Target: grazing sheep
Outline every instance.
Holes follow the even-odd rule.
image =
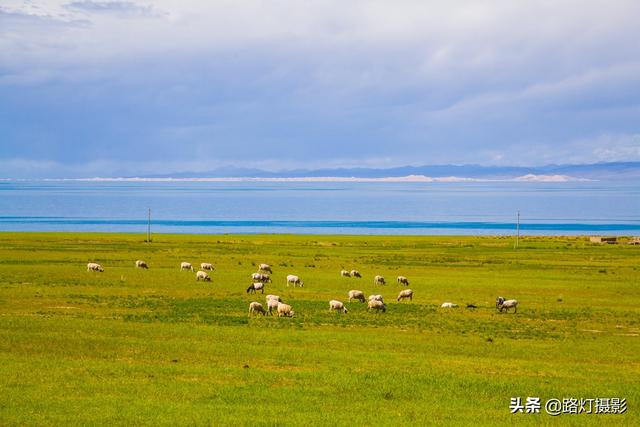
[[[272,300],[272,299],[277,301],[278,302],[282,302],[282,299],[277,295],[268,294],[265,298],[267,300],[265,301]]]
[[[450,302],[446,302],[441,305],[441,308],[454,308],[458,307],[458,305]]]
[[[288,275],[286,279],[287,281],[287,286],[288,288],[289,284],[293,284],[294,288],[297,284],[298,285],[302,288],[304,284],[298,276],[294,275]]]
[[[361,278],[362,277],[359,271],[357,270],[352,270],[350,273],[352,277],[359,278]]]
[[[262,263],[258,265],[258,271],[267,272],[271,274],[273,274],[272,270],[270,266],[270,265]]]
[[[376,312],[383,311],[381,312],[386,312],[386,306],[382,301],[376,300],[369,300],[367,310],[371,310],[372,309],[378,311]]]
[[[511,300],[507,300],[503,301],[502,302],[499,307],[501,313],[504,309],[507,313],[510,308],[513,308],[515,314],[517,311],[518,300],[512,299]]]
[[[360,300],[363,304],[365,301],[365,296],[363,292],[359,290],[351,290],[348,292],[349,302],[350,302],[355,299],[356,300]]]
[[[135,265],[137,268],[148,269],[148,266],[146,262],[142,260],[137,260],[135,263]]]
[[[268,309],[268,313],[271,315],[273,314],[273,310],[277,312],[278,303],[279,304],[282,302],[277,299],[273,298],[270,299],[268,297],[266,301]]]
[[[345,270],[341,270],[340,274],[341,274],[342,277],[351,277],[351,275],[349,271]]]
[[[382,295],[370,295],[368,299],[369,301],[376,300],[384,303]]]
[[[203,262],[200,266],[202,270],[207,270],[211,271],[215,270],[215,268],[211,263],[207,263]]]
[[[195,271],[191,263],[187,262],[181,262],[180,268],[181,272],[182,270],[186,270]]]
[[[407,278],[404,276],[397,276],[397,283],[402,284],[406,285],[404,286],[409,286],[409,282]]]
[[[104,272],[104,271],[103,267],[99,264],[97,263],[91,262],[87,264],[87,271],[91,271]]]
[[[262,314],[263,316],[267,313],[266,312],[264,308],[261,303],[255,302],[251,302],[249,306],[249,317],[253,314]]]
[[[272,281],[269,275],[260,273],[252,273],[251,277],[254,282],[259,282],[263,283],[272,282]]]
[[[397,301],[403,300],[408,298],[409,299],[412,301],[413,293],[414,292],[410,289],[403,289],[399,294],[397,298]]]
[[[343,303],[337,300],[332,300],[330,301],[329,302],[329,307],[330,311],[338,310],[343,312],[344,313],[348,313],[348,311],[346,307],[345,308]]]
[[[374,282],[373,280],[374,285],[383,285],[385,284],[385,280],[383,276],[379,275],[376,275],[374,278]]]
[[[264,293],[264,283],[260,282],[254,282],[256,283],[252,283],[247,289],[246,292],[249,293],[252,291],[254,292],[252,293],[256,293],[257,290],[261,290],[261,293]]]
[[[287,304],[281,303],[279,302],[277,306],[278,317],[293,317],[295,313],[291,306]]]
[[[206,281],[211,281],[211,279],[209,275],[206,272],[202,271],[198,271],[196,274],[196,280],[199,281],[201,280]]]

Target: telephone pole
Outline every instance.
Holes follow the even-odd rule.
[[[147,238],[147,242],[151,242],[151,210],[152,209],[148,208],[148,221]]]
[[[517,218],[516,233],[516,237],[515,248],[518,248],[519,244],[519,237],[520,219],[520,211],[518,211],[517,214]]]

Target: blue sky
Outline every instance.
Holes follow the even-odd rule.
[[[270,169],[438,164],[528,165],[640,160],[640,1],[467,1],[447,2],[415,1],[192,1],[188,0],[126,1],[0,1],[0,177],[61,177],[135,175],[208,170],[228,166]]]

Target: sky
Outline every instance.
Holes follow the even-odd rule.
[[[439,164],[532,165],[640,160],[640,3],[636,1],[360,1],[236,0],[214,1],[174,0],[134,1],[77,0],[23,1],[0,0],[0,177],[27,178],[52,177],[133,176],[189,171],[200,172],[222,168],[259,168],[269,170],[338,167],[384,167]]]

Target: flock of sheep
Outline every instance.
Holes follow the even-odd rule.
[[[261,303],[254,301],[249,304],[249,316],[258,314],[271,315],[275,311],[279,317],[293,317],[295,312],[290,305],[284,303],[278,295],[266,295],[267,310]],[[264,294],[264,285],[272,282],[269,274],[273,273],[270,264],[258,264],[258,272],[252,273],[251,277],[253,282],[246,290],[247,294],[259,291]],[[367,310],[373,310],[377,312],[386,312],[386,305],[381,295],[370,295],[367,300],[363,291],[351,289],[348,293],[348,302],[355,300],[362,302],[367,302]],[[513,299],[508,300],[499,296],[496,300],[496,309],[507,312],[512,308],[517,313],[518,300]],[[204,262],[200,264],[201,270],[196,272],[196,281],[211,281],[210,275],[204,270],[215,271],[214,265]],[[329,310],[349,313],[344,303],[338,300],[329,300]],[[304,282],[296,275],[287,275],[286,279],[287,287],[290,285],[304,287]],[[413,290],[407,288],[400,291],[396,299],[398,302],[407,299],[413,300]],[[343,277],[349,277],[362,278],[360,272],[356,270],[342,270],[339,274]],[[87,271],[104,272],[103,268],[99,263],[91,262],[87,264]],[[192,272],[196,271],[190,262],[181,262],[180,271],[187,270]],[[382,285],[386,283],[384,277],[376,274],[373,281],[374,285]],[[397,276],[396,282],[409,287],[409,280],[404,276]],[[148,269],[147,262],[138,259],[135,263],[136,268]],[[459,305],[449,302],[444,302],[440,308],[455,308]],[[467,308],[477,308],[473,305],[468,305]]]

